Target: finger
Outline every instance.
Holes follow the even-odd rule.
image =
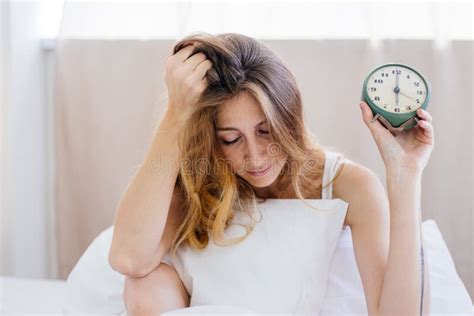
[[[200,90],[199,90],[201,94],[208,88],[208,81],[206,79],[202,79],[204,80],[201,80],[199,84],[198,84],[200,88]]]
[[[434,138],[434,130],[433,125],[429,122],[425,120],[419,120],[417,123],[417,124],[422,130],[424,135],[431,138]]]
[[[392,136],[389,130],[386,129],[378,119],[374,120],[373,121],[374,116],[371,109],[370,108],[364,101],[360,102],[360,108],[361,106],[363,120],[371,132],[373,136],[377,139],[381,137],[385,137]]]
[[[173,55],[178,60],[182,62],[186,61],[186,60],[191,54],[195,48],[196,47],[192,44],[190,44],[181,49]]]
[[[196,76],[197,80],[201,80],[205,79],[206,74],[209,69],[212,68],[212,62],[208,59],[206,59],[199,64],[194,71],[193,76]]]
[[[420,107],[417,111],[417,115],[424,120],[425,120],[431,123],[432,121],[433,120],[431,114],[421,108]]]
[[[191,56],[184,62],[186,66],[187,67],[188,67],[194,71],[199,64],[206,60],[206,56],[204,53],[200,52]]]

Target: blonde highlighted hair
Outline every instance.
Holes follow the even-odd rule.
[[[195,106],[196,108],[179,137],[182,159],[175,187],[183,198],[184,215],[172,242],[171,248],[173,255],[182,242],[187,242],[193,249],[202,249],[206,247],[211,237],[216,244],[224,246],[237,243],[246,238],[258,221],[252,215],[258,206],[259,201],[251,185],[241,177],[233,172],[229,161],[225,159],[218,145],[216,133],[216,115],[219,108],[223,103],[244,92],[248,93],[258,101],[269,123],[269,131],[275,141],[269,149],[270,154],[283,154],[288,158],[277,180],[277,186],[281,191],[281,198],[298,198],[302,200],[320,197],[323,186],[315,179],[321,179],[324,171],[325,158],[324,149],[304,125],[301,95],[294,77],[283,60],[264,44],[256,39],[237,33],[226,33],[215,35],[200,32],[189,35],[176,43],[173,48],[173,54],[188,45],[194,44],[193,54],[203,52],[212,63],[212,67],[206,74],[208,85]],[[224,232],[234,218],[235,212],[243,212],[248,214],[252,220],[250,225],[244,225],[247,233],[241,237],[225,240]],[[335,178],[325,185],[332,183],[341,172],[341,168]],[[305,202],[310,208],[318,209]]]

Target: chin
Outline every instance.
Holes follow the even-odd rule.
[[[274,181],[276,179],[264,180],[246,179],[252,186],[258,188],[262,188],[270,186]]]

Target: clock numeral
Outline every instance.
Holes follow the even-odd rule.
[[[422,95],[424,93],[421,91],[417,91],[417,95]]]
[[[395,113],[396,112],[400,112],[400,108],[394,108]]]
[[[417,103],[420,103],[419,99],[416,99]]]
[[[380,101],[380,97],[379,96],[375,96],[374,99],[376,101]]]
[[[370,90],[371,91],[376,91],[376,88],[375,87],[371,87]]]
[[[410,79],[410,75],[407,75],[407,79]]]
[[[381,79],[376,79],[375,78],[374,83],[383,83],[383,80]]]
[[[390,75],[387,73],[382,73],[381,76],[383,77],[387,77]]]
[[[406,108],[405,106],[406,110],[409,110],[407,111],[411,110],[411,106],[406,106]]]
[[[417,87],[419,86],[419,82],[414,82],[414,86],[418,86]]]

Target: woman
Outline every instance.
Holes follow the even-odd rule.
[[[301,97],[294,78],[283,61],[261,42],[239,34],[229,33],[217,35],[193,34],[178,42],[166,62],[165,78],[168,90],[168,107],[155,133],[153,141],[143,164],[134,177],[122,198],[117,209],[113,239],[109,255],[110,264],[117,271],[126,275],[124,298],[128,315],[150,315],[189,306],[190,297],[174,267],[161,262],[169,249],[174,253],[184,241],[194,249],[205,249],[211,238],[222,245],[237,244],[246,238],[256,224],[252,222],[246,235],[232,240],[225,240],[224,233],[237,211],[251,214],[260,198],[319,199],[323,188],[322,177],[326,157],[324,148],[315,142],[304,125]],[[422,172],[428,161],[434,145],[434,135],[431,115],[419,108],[417,114],[420,120],[415,128],[394,136],[377,121],[372,121],[371,109],[363,101],[360,105],[363,120],[375,140],[386,168],[388,198],[377,176],[369,169],[349,160],[333,180],[335,196],[349,203],[344,223],[350,226],[356,259],[364,289],[369,314],[411,315],[429,312],[429,285],[426,280],[421,290],[420,251],[422,247],[420,201]],[[425,261],[424,275],[428,275],[428,267]]]

